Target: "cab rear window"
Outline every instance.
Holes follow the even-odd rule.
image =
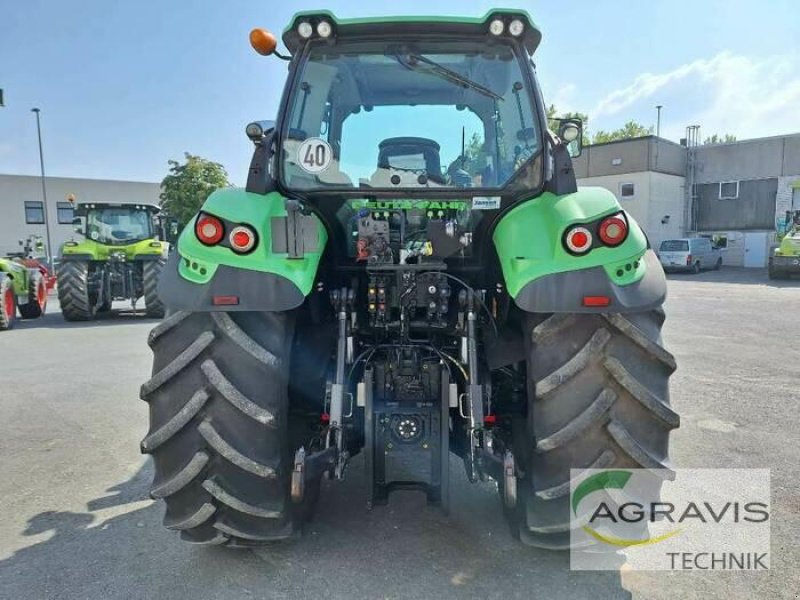
[[[663,251],[689,251],[688,241],[684,240],[666,240],[661,243],[660,250]]]

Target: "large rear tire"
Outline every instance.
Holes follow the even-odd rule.
[[[153,377],[141,388],[141,397],[150,404],[150,431],[141,444],[142,452],[153,455],[155,474],[151,495],[166,502],[165,527],[180,531],[183,540],[200,544],[253,545],[289,537],[293,534],[294,522],[289,494],[292,463],[288,435],[288,375],[294,318],[288,313],[223,312],[209,313],[176,312],[168,316],[150,332],[149,343],[154,353]]]
[[[66,261],[59,266],[57,275],[58,295],[62,314],[67,321],[87,321],[95,317],[96,308],[90,297],[88,286],[89,263],[82,261]]]
[[[47,298],[47,291],[44,277],[38,272],[32,272],[29,280],[28,303],[24,305],[19,305],[19,310],[23,319],[31,319],[41,317],[46,312]]]
[[[568,549],[570,545],[570,469],[607,468],[633,468],[664,469],[663,476],[671,479],[672,473],[668,466],[668,444],[670,431],[679,426],[679,416],[669,406],[668,378],[677,367],[673,356],[662,347],[660,331],[665,316],[662,310],[641,313],[597,315],[581,314],[528,315],[528,422],[518,427],[524,434],[515,436],[515,456],[519,457],[524,476],[518,487],[520,491],[517,508],[510,516],[521,540],[530,545],[551,549]],[[655,477],[657,488],[662,481]]]
[[[158,281],[166,261],[162,259],[143,263],[143,292],[145,303],[146,316],[152,318],[163,318],[165,313],[165,308],[158,295],[157,291]]]
[[[16,298],[12,284],[12,280],[8,277],[0,274],[0,330],[6,330],[12,328],[15,321],[16,315]]]

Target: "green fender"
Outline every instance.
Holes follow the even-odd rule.
[[[234,225],[244,224],[254,228],[258,239],[257,246],[249,254],[241,255],[224,246],[208,246],[198,241],[194,231],[196,215],[184,229],[177,242],[177,251],[171,255],[159,282],[159,296],[166,306],[174,309],[200,311],[227,310],[248,310],[271,311],[289,310],[300,305],[311,291],[327,238],[325,227],[317,217],[310,217],[315,228],[318,242],[313,250],[306,250],[301,258],[290,258],[287,252],[275,250],[273,244],[273,220],[287,217],[285,197],[275,192],[264,195],[251,193],[239,188],[224,188],[214,192],[202,206],[201,211]],[[214,297],[225,297],[236,304],[215,305]]]
[[[666,280],[657,258],[649,246],[645,234],[631,216],[625,213],[629,226],[629,235],[618,247],[596,247],[583,256],[572,256],[563,246],[562,237],[569,226],[583,224],[594,230],[602,217],[618,213],[623,210],[613,194],[603,188],[587,187],[572,193],[560,196],[547,192],[536,198],[522,203],[507,213],[496,226],[493,238],[508,292],[521,309],[532,312],[625,312],[648,309],[660,305],[666,297]],[[608,307],[584,306],[584,298],[589,296],[605,296],[609,298]]]

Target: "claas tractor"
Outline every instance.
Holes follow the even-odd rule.
[[[57,272],[58,294],[62,314],[67,321],[85,321],[93,319],[99,313],[110,311],[113,301],[129,301],[134,311],[138,300],[143,297],[146,317],[163,318],[164,308],[157,292],[157,282],[169,251],[169,243],[159,240],[160,210],[157,206],[145,204],[97,203],[78,203],[74,210],[75,219],[73,223],[76,232],[82,234],[84,239],[67,241],[62,245]]]
[[[770,279],[787,279],[793,275],[800,275],[800,210],[787,211],[784,219],[783,226],[779,228],[778,235],[779,246],[773,250],[768,263],[768,274]]]
[[[154,355],[152,376],[140,390],[149,407],[151,425],[140,447],[154,458],[155,474],[151,495],[166,502],[165,525],[191,543],[247,546],[287,538],[299,531],[318,505],[321,479],[343,480],[356,456],[366,479],[365,507],[376,509],[396,490],[417,490],[446,511],[450,502],[452,453],[462,460],[469,481],[496,481],[501,508],[515,536],[530,545],[559,550],[581,541],[570,541],[570,469],[639,468],[653,470],[653,494],[675,473],[669,469],[668,440],[680,417],[669,405],[668,379],[677,366],[661,340],[667,281],[641,227],[607,190],[577,187],[571,157],[580,152],[582,122],[563,118],[552,132],[532,59],[542,34],[525,12],[495,9],[483,18],[406,17],[342,20],[327,12],[298,13],[283,33],[284,51],[268,31],[256,29],[249,37],[256,52],[288,61],[288,74],[277,118],[245,126],[254,148],[245,189],[225,188],[213,193],[183,231],[160,279],[159,294],[169,314],[148,336]]]
[[[48,269],[37,257],[44,252],[44,245],[40,237],[30,236],[25,240],[20,240],[20,245],[24,247],[21,252],[11,253],[5,257],[0,257],[0,331],[10,329],[14,324],[18,312],[22,319],[39,318],[45,314],[48,294],[53,285]]]

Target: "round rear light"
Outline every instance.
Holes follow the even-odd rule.
[[[509,32],[512,36],[519,37],[524,31],[525,27],[523,22],[519,19],[515,19],[510,22],[509,28]]]
[[[248,227],[244,226],[236,226],[230,233],[228,239],[232,249],[238,253],[245,253],[249,252],[254,248],[256,241],[255,233]]]
[[[577,254],[582,254],[591,249],[593,239],[590,231],[586,227],[578,226],[569,230],[564,238],[567,249],[571,252]]]
[[[502,35],[505,29],[505,25],[503,21],[499,19],[496,19],[490,22],[489,29],[490,33],[495,36],[499,36]]]
[[[311,37],[313,33],[313,29],[312,25],[308,22],[304,21],[299,24],[297,28],[298,33],[302,38],[307,39]]]
[[[208,215],[202,215],[198,217],[195,226],[195,233],[200,242],[206,245],[216,245],[224,238],[224,227],[222,223],[218,218]]]
[[[327,21],[320,21],[317,25],[317,34],[323,38],[327,38],[331,36],[332,32],[332,28],[331,24]]]
[[[626,238],[628,232],[627,223],[620,216],[613,216],[603,220],[599,227],[598,234],[600,238],[605,245],[614,247],[620,245]]]

